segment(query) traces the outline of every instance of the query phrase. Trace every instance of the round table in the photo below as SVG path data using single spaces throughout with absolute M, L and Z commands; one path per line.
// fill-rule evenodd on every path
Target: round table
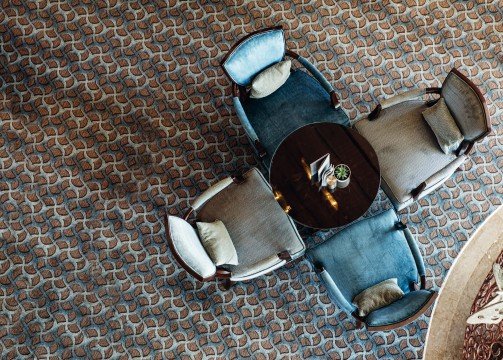
M 369 142 L 354 130 L 334 123 L 315 123 L 301 127 L 293 132 L 281 143 L 273 156 L 270 171 L 270 182 L 277 200 L 286 212 L 297 222 L 304 226 L 316 229 L 328 229 L 347 225 L 362 216 L 369 208 L 376 196 L 380 185 L 380 171 L 377 155 Z M 332 165 L 345 164 L 351 169 L 350 182 L 347 187 L 330 190 L 326 187 L 320 188 L 319 184 L 311 177 L 310 164 L 329 152 L 330 160 Z

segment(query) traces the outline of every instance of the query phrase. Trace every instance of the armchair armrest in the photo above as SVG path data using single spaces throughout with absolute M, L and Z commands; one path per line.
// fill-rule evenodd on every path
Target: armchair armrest
M 230 279 L 231 277 L 231 272 L 228 270 L 219 266 L 218 266 L 216 270 L 215 277 L 217 278 L 226 279 Z
M 411 194 L 415 200 L 430 192 L 439 186 L 453 174 L 456 170 L 466 159 L 466 155 L 461 155 L 449 164 L 432 175 L 418 186 L 417 188 L 412 190 Z
M 419 278 L 420 276 L 421 289 L 425 289 L 425 268 L 422 256 L 416 243 L 412 235 L 409 230 L 405 227 L 403 230 L 406 239 L 409 247 L 413 256 L 418 272 Z
M 331 103 L 332 107 L 336 108 L 341 107 L 334 89 L 332 86 L 318 69 L 311 63 L 305 58 L 292 51 L 287 49 L 285 52 L 286 54 L 299 62 L 320 84 L 331 97 Z
M 252 169 L 245 171 L 241 169 L 236 170 L 232 175 L 222 179 L 212 185 L 202 193 L 195 199 L 190 207 L 186 213 L 184 217 L 185 220 L 188 220 L 190 216 L 209 200 L 214 196 L 232 183 L 241 184 L 247 180 L 245 176 L 248 172 L 254 170 Z
M 472 149 L 474 145 L 474 142 L 472 141 L 463 140 L 459 147 L 456 151 L 456 156 L 460 156 L 461 154 L 468 155 Z
M 367 315 L 365 322 L 369 331 L 385 331 L 397 328 L 405 325 L 413 321 L 426 312 L 436 299 L 438 295 L 437 291 L 427 290 L 419 290 L 408 292 L 405 296 L 389 305 L 374 311 Z
M 422 88 L 424 89 L 414 89 L 403 92 L 395 95 L 391 97 L 380 102 L 382 109 L 385 109 L 402 102 L 412 100 L 422 96 L 426 94 L 426 89 Z
M 272 255 L 253 264 L 248 266 L 244 271 L 240 271 L 239 264 L 236 268 L 232 273 L 231 280 L 234 281 L 243 281 L 251 279 L 262 275 L 270 272 L 285 265 L 291 258 L 287 250 L 280 253 Z
M 329 294 L 333 301 L 337 303 L 340 308 L 345 310 L 350 313 L 352 313 L 358 309 L 346 299 L 342 294 L 338 287 L 333 280 L 329 273 L 323 268 L 322 268 L 318 274 L 318 275 L 322 280 L 327 288 Z
M 218 193 L 228 186 L 233 183 L 233 179 L 230 177 L 228 177 L 223 179 L 212 185 L 196 198 L 191 207 L 193 211 L 194 211 L 201 207 L 205 203 Z
M 233 96 L 233 103 L 236 110 L 236 113 L 241 123 L 244 128 L 247 135 L 255 149 L 259 157 L 262 158 L 266 156 L 266 152 L 264 148 L 260 142 L 257 135 L 246 114 L 242 106 L 239 96 Z
M 428 88 L 412 89 L 395 95 L 387 99 L 382 100 L 370 114 L 369 113 L 368 120 L 374 120 L 378 117 L 381 110 L 403 102 L 415 99 L 424 95 L 433 93 L 440 94 L 441 88 L 431 87 L 433 88 Z

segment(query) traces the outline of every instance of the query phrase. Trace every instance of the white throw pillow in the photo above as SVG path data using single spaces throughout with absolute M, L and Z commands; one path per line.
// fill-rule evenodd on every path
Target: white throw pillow
M 225 226 L 222 221 L 218 220 L 212 223 L 196 222 L 201 242 L 206 251 L 216 266 L 227 264 L 228 265 L 238 265 L 238 259 L 236 250 Z
M 267 68 L 258 74 L 253 80 L 251 84 L 251 89 L 250 98 L 262 98 L 267 96 L 271 94 L 282 86 L 287 80 L 290 74 L 291 60 L 286 60 L 275 64 Z

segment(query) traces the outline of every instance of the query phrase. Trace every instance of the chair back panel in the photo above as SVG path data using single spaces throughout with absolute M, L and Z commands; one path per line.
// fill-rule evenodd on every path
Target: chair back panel
M 456 69 L 453 69 L 444 80 L 441 93 L 450 111 L 457 123 L 466 140 L 473 141 L 478 139 L 489 132 L 489 116 L 486 109 L 485 101 L 477 87 L 467 78 Z
M 175 257 L 182 267 L 199 280 L 202 281 L 209 279 L 216 273 L 216 267 L 206 252 L 200 241 L 197 233 L 191 225 L 183 219 L 173 216 L 169 216 L 166 222 L 168 242 Z
M 254 76 L 264 69 L 282 60 L 285 54 L 285 42 L 282 28 L 272 28 L 252 34 L 242 39 L 236 45 L 224 59 L 222 65 L 226 72 L 233 82 L 241 86 L 248 86 L 251 82 Z

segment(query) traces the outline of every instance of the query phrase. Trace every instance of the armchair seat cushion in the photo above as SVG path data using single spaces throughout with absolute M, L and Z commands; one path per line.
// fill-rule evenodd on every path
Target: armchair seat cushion
M 426 290 L 417 290 L 409 293 L 400 299 L 385 307 L 376 310 L 367 315 L 365 319 L 367 326 L 372 327 L 392 325 L 409 318 L 414 317 L 424 306 L 437 293 Z
M 403 102 L 382 110 L 378 118 L 373 121 L 362 119 L 355 124 L 355 128 L 370 142 L 377 154 L 381 169 L 382 185 L 395 205 L 402 204 L 397 208 L 401 208 L 412 201 L 411 191 L 438 172 L 448 167 L 456 168 L 465 159 L 454 154 L 445 154 L 438 145 L 435 135 L 422 116 L 422 112 L 427 108 L 423 100 L 412 100 Z
M 293 222 L 276 201 L 269 185 L 260 172 L 255 168 L 245 173 L 245 181 L 240 184 L 232 183 L 225 187 L 225 191 L 220 191 L 203 204 L 198 211 L 198 221 L 212 222 L 218 219 L 224 223 L 235 247 L 239 261 L 238 265 L 228 267 L 231 272 L 240 278 L 245 278 L 249 275 L 255 274 L 267 268 L 273 270 L 276 265 L 283 264 L 284 261 L 275 256 L 286 249 L 294 260 L 305 252 L 305 246 Z
M 333 122 L 349 126 L 349 119 L 342 109 L 332 109 L 330 97 L 324 88 L 312 77 L 299 69 L 290 74 L 289 78 L 278 90 L 266 97 L 258 99 L 250 98 L 242 104 L 248 118 L 262 144 L 267 151 L 266 164 L 270 163 L 275 150 L 286 136 L 297 129 L 307 124 L 315 122 Z

